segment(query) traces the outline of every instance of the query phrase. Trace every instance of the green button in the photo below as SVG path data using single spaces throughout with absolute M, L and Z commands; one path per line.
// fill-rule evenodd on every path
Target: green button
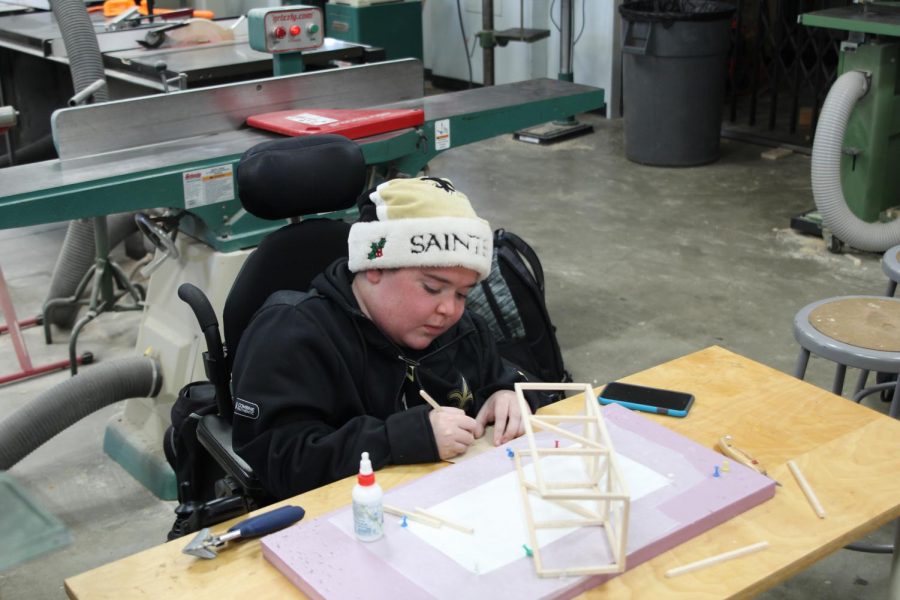
M 311 34 L 316 34 L 319 30 L 319 26 L 316 24 L 311 24 L 308 28 L 308 32 Z

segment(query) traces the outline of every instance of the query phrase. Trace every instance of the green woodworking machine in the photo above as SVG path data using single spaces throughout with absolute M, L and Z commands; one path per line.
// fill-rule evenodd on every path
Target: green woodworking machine
M 815 134 L 812 159 L 812 185 L 817 208 L 830 248 L 837 251 L 844 243 L 861 250 L 880 252 L 900 243 L 900 219 L 896 219 L 895 209 L 900 205 L 900 59 L 900 2 L 866 0 L 851 6 L 812 12 L 801 16 L 801 23 L 807 26 L 849 31 L 848 39 L 841 44 L 837 79 L 824 103 Z

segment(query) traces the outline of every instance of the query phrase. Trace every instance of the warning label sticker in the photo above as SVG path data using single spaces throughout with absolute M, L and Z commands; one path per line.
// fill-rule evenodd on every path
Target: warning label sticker
M 435 150 L 445 150 L 451 147 L 450 122 L 449 118 L 435 121 Z
M 233 176 L 233 166 L 229 164 L 196 171 L 188 171 L 183 173 L 183 188 L 185 208 L 189 209 L 212 204 L 229 201 L 235 199 Z

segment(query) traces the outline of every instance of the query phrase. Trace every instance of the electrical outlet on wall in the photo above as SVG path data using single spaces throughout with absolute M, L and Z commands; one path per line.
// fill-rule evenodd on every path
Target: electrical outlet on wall
M 465 0 L 464 8 L 466 12 L 481 14 L 482 12 L 482 0 Z M 503 0 L 494 0 L 493 7 L 493 12 L 495 17 L 499 17 L 502 16 Z

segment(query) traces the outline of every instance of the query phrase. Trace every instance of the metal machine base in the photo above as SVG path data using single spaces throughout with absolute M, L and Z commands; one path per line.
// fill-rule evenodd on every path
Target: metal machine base
M 821 237 L 823 232 L 822 225 L 822 217 L 816 209 L 812 209 L 791 217 L 790 228 L 796 231 L 807 234 Z
M 162 500 L 177 500 L 177 487 L 175 475 L 164 455 L 161 444 L 162 432 L 155 430 L 156 436 L 149 436 L 126 417 L 124 412 L 115 414 L 110 420 L 104 433 L 103 450 L 131 475 L 152 493 Z
M 792 217 L 790 223 L 791 229 L 806 234 L 823 238 L 828 251 L 834 254 L 842 254 L 847 247 L 845 242 L 834 236 L 828 228 L 824 226 L 823 220 L 817 209 L 812 209 Z
M 588 124 L 575 121 L 572 123 L 560 123 L 552 122 L 517 131 L 513 135 L 514 139 L 527 143 L 538 144 L 549 144 L 594 132 L 593 131 L 593 126 Z

